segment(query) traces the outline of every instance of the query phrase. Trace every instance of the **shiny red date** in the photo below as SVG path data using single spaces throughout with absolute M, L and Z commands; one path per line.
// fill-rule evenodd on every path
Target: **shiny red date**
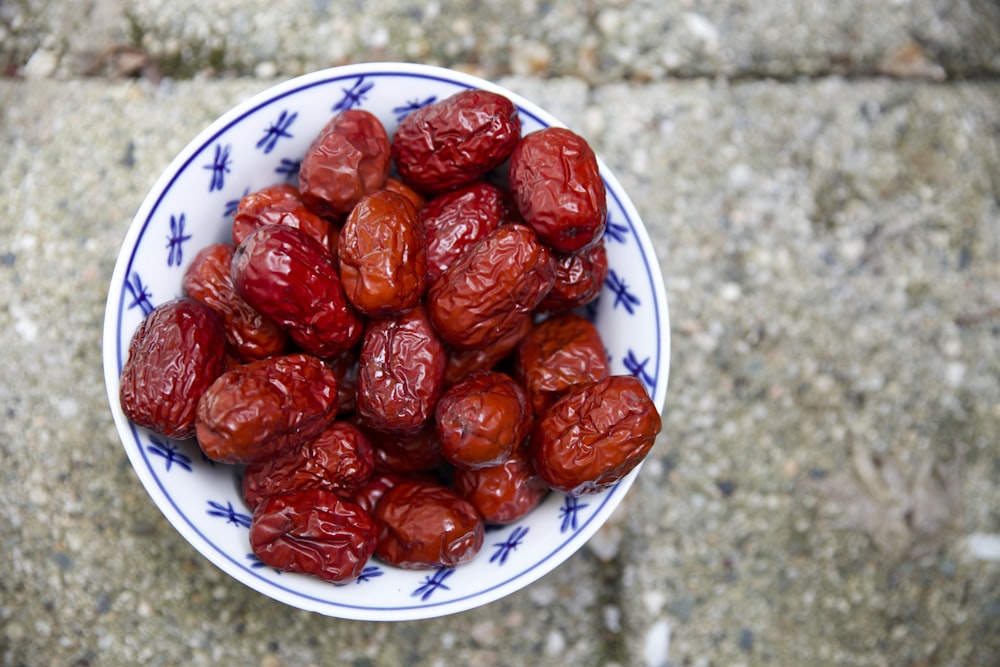
M 196 408 L 201 397 L 223 371 L 226 357 L 226 338 L 223 318 L 208 306 L 190 297 L 184 297 L 161 304 L 148 315 L 131 337 L 126 360 L 120 375 L 119 399 L 123 413 L 134 423 L 171 438 L 184 439 L 194 435 Z
M 369 514 L 356 504 L 321 488 L 312 490 L 278 494 L 267 498 L 254 510 L 249 532 L 250 545 L 254 555 L 267 565 L 283 571 L 313 575 L 333 583 L 346 583 L 356 580 L 375 552 L 378 538 L 378 526 Z

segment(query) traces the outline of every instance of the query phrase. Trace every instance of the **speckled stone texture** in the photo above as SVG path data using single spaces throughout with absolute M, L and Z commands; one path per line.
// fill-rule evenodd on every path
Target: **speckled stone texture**
M 671 667 L 694 665 L 993 666 L 1000 652 L 1000 91 L 995 2 L 852 2 L 790 10 L 787 3 L 590 3 L 586 12 L 567 2 L 477 3 L 475 10 L 442 1 L 411 10 L 384 3 L 288 3 L 298 11 L 255 2 L 195 3 L 23 2 L 0 5 L 0 52 L 17 78 L 0 79 L 0 399 L 5 414 L 0 426 L 0 665 L 553 665 Z M 101 330 L 108 281 L 123 234 L 142 198 L 174 154 L 220 113 L 286 73 L 372 56 L 425 60 L 493 75 L 587 136 L 629 192 L 657 249 L 671 306 L 673 358 L 663 433 L 622 508 L 582 551 L 531 587 L 481 609 L 440 619 L 391 625 L 342 621 L 291 609 L 233 582 L 193 550 L 161 516 L 133 474 L 110 419 L 101 368 Z M 118 41 L 144 45 L 130 69 L 120 48 L 88 76 L 73 63 Z M 199 51 L 219 34 L 229 35 L 217 63 Z M 347 36 L 316 51 L 319 37 L 337 29 Z M 887 63 L 912 69 L 873 77 Z M 213 77 L 229 67 L 247 78 Z

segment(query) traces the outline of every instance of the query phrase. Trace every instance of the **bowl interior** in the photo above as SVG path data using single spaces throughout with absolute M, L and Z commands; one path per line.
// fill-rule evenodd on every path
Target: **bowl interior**
M 362 620 L 403 620 L 445 615 L 482 605 L 520 589 L 552 570 L 585 543 L 620 503 L 639 469 L 605 492 L 576 499 L 552 493 L 541 506 L 516 524 L 487 529 L 484 547 L 474 561 L 460 567 L 408 572 L 373 560 L 357 581 L 338 587 L 311 577 L 276 571 L 257 560 L 250 551 L 247 534 L 251 515 L 240 497 L 238 469 L 207 460 L 194 441 L 171 440 L 130 424 L 118 404 L 118 380 L 132 332 L 154 306 L 182 294 L 181 281 L 189 261 L 205 245 L 228 240 L 231 214 L 240 198 L 251 191 L 281 181 L 296 182 L 298 164 L 314 137 L 334 113 L 347 108 L 364 108 L 379 117 L 390 133 L 409 111 L 467 88 L 484 88 L 504 94 L 517 104 L 525 133 L 561 123 L 527 99 L 485 80 L 444 69 L 420 65 L 375 63 L 323 70 L 282 83 L 255 96 L 226 113 L 195 138 L 168 167 L 143 202 L 126 234 L 111 280 L 104 327 L 104 370 L 110 405 L 122 444 L 142 484 L 172 525 L 205 557 L 244 585 L 290 605 L 331 616 Z M 604 163 L 600 165 L 608 192 L 609 216 L 606 237 L 610 273 L 600 297 L 588 310 L 605 341 L 614 373 L 638 375 L 661 411 L 666 395 L 670 349 L 668 309 L 658 260 L 634 206 Z

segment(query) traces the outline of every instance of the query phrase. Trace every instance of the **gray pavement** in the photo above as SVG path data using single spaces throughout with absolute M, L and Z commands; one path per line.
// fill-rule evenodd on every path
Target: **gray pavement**
M 1000 10 L 991 0 L 806 3 L 589 2 L 431 3 L 5 1 L 0 7 L 0 117 L 0 379 L 0 555 L 0 665 L 26 665 L 670 665 L 996 666 L 1000 655 Z M 663 433 L 624 506 L 586 548 L 528 589 L 471 612 L 428 621 L 386 624 L 341 621 L 291 609 L 234 583 L 195 552 L 161 516 L 133 474 L 112 426 L 102 381 L 100 339 L 107 284 L 124 231 L 148 188 L 177 151 L 222 111 L 281 77 L 342 62 L 378 58 L 431 62 L 486 75 L 538 102 L 588 137 L 630 193 L 658 250 L 671 308 L 674 353 Z

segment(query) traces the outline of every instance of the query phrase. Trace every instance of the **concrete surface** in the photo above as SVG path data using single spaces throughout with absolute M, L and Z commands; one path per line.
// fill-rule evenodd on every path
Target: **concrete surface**
M 0 324 L 2 425 L 0 429 L 0 664 L 7 665 L 666 665 L 997 665 L 1000 657 L 1000 9 L 990 0 L 815 3 L 588 2 L 436 3 L 21 1 L 0 4 L 0 184 Z M 663 434 L 623 508 L 584 550 L 530 588 L 482 609 L 437 620 L 394 624 L 345 622 L 293 610 L 234 583 L 198 555 L 161 517 L 132 472 L 109 418 L 101 372 L 100 336 L 107 284 L 123 233 L 146 191 L 176 152 L 219 113 L 280 77 L 336 63 L 378 57 L 428 61 L 486 74 L 543 105 L 589 138 L 631 194 L 658 249 L 672 312 L 674 357 Z

